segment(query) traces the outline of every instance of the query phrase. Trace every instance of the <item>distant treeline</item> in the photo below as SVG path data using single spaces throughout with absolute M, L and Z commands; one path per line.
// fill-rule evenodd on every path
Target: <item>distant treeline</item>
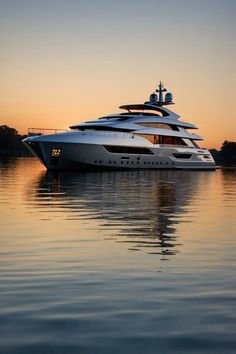
M 236 142 L 224 141 L 224 143 L 222 145 L 220 150 L 212 149 L 210 149 L 210 151 L 216 163 L 216 164 L 223 165 L 229 165 L 236 164 Z
M 13 128 L 11 128 L 6 125 L 2 125 L 1 127 L 0 125 L 0 156 L 14 157 L 15 156 L 32 156 L 31 152 L 30 152 L 21 141 L 27 136 L 18 134 L 17 130 Z
M 31 152 L 23 145 L 22 140 L 27 136 L 18 134 L 17 129 L 11 128 L 6 125 L 2 125 L 0 128 L 0 156 L 32 156 Z M 227 165 L 236 164 L 236 142 L 225 141 L 222 145 L 220 150 L 210 149 L 210 151 L 216 163 L 222 165 Z

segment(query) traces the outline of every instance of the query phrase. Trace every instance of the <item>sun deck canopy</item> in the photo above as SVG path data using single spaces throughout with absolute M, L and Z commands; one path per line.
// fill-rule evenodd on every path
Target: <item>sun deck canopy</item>
M 134 111 L 140 111 L 149 110 L 157 112 L 162 114 L 162 116 L 168 116 L 169 114 L 166 110 L 158 106 L 149 104 L 129 104 L 125 105 L 122 105 L 118 108 L 128 110 L 129 112 Z

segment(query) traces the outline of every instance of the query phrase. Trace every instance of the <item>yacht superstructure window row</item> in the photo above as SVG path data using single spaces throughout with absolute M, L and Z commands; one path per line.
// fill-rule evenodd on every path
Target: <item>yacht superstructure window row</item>
M 133 134 L 144 138 L 145 138 L 153 144 L 171 145 L 181 145 L 185 146 L 187 145 L 182 138 L 169 136 L 163 136 L 147 134 L 143 134 L 137 133 L 138 134 Z
M 164 123 L 154 122 L 139 122 L 135 124 L 138 124 L 145 127 L 159 128 L 166 129 L 170 129 L 171 131 L 172 127 L 169 125 Z

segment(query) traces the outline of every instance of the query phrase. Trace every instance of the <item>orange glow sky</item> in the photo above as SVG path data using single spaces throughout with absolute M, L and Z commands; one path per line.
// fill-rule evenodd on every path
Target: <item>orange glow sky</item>
M 17 129 L 20 134 L 26 133 L 28 127 L 56 128 L 65 128 L 75 123 L 119 111 L 118 106 L 122 104 L 144 102 L 155 88 L 161 79 L 173 94 L 176 105 L 171 108 L 181 115 L 182 119 L 195 123 L 199 128 L 199 132 L 205 139 L 201 146 L 219 148 L 224 140 L 236 141 L 236 75 L 235 67 L 236 1 L 232 0 L 100 0 L 0 0 L 0 46 L 1 50 L 0 63 L 0 125 L 4 124 Z

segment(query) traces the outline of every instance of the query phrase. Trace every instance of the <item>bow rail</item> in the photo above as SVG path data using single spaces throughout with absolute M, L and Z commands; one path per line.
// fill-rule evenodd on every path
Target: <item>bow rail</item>
M 69 130 L 62 129 L 48 128 L 28 128 L 28 135 L 29 137 L 33 136 L 42 135 L 55 134 L 69 132 Z

